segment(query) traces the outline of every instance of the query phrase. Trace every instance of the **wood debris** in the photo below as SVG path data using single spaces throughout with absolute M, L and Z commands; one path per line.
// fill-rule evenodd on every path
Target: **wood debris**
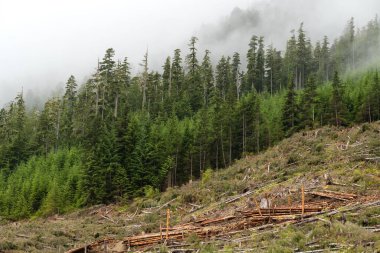
M 326 198 L 329 198 L 343 201 L 352 200 L 356 198 L 357 196 L 358 195 L 345 193 L 331 191 L 325 190 L 320 192 L 314 191 L 308 193 L 310 194 Z
M 111 239 L 106 239 L 81 247 L 66 252 L 68 253 L 103 252 L 107 249 L 107 245 L 118 244 L 118 247 L 127 250 L 146 249 L 154 246 L 158 244 L 173 245 L 182 241 L 187 237 L 193 233 L 203 240 L 210 238 L 225 238 L 234 233 L 248 229 L 263 229 L 270 228 L 277 224 L 303 224 L 320 220 L 316 215 L 333 213 L 335 210 L 325 210 L 330 207 L 325 201 L 321 201 L 305 203 L 305 199 L 302 203 L 265 208 L 261 208 L 257 205 L 253 208 L 249 208 L 242 210 L 238 210 L 232 215 L 213 217 L 198 218 L 190 222 L 171 227 L 169 222 L 170 216 L 169 208 L 167 211 L 167 218 L 165 227 L 160 226 L 159 232 L 130 236 L 118 241 Z M 310 192 L 304 191 L 310 194 L 328 199 L 333 202 L 339 200 L 338 202 L 355 199 L 358 195 L 324 190 L 319 192 L 315 191 Z M 230 203 L 244 196 L 253 193 L 249 191 L 241 195 L 233 197 L 226 201 Z
M 295 206 L 293 207 L 281 207 L 271 208 L 249 209 L 239 212 L 235 215 L 206 219 L 201 219 L 188 223 L 172 227 L 162 227 L 160 232 L 134 236 L 123 238 L 122 243 L 128 248 L 138 248 L 150 246 L 161 243 L 170 243 L 183 240 L 186 237 L 191 234 L 196 234 L 199 238 L 206 239 L 211 237 L 220 236 L 232 231 L 236 231 L 254 227 L 262 226 L 268 224 L 273 224 L 291 221 L 295 222 L 301 219 L 302 215 L 302 208 Z M 68 253 L 78 253 L 85 252 L 85 247 L 86 247 L 87 252 L 96 252 L 104 247 L 105 240 L 66 252 Z M 304 211 L 305 215 L 316 214 L 322 210 L 322 207 L 311 207 L 305 206 Z M 106 243 L 112 243 L 109 239 Z

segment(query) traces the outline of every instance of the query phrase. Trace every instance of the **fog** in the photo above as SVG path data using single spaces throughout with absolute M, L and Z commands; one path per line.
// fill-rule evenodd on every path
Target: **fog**
M 134 74 L 141 70 L 139 65 L 147 49 L 149 53 L 149 68 L 155 70 L 160 70 L 167 55 L 172 55 L 174 48 L 182 48 L 184 57 L 187 51 L 187 42 L 191 36 L 196 35 L 199 39 L 199 59 L 206 48 L 211 50 L 214 61 L 223 54 L 230 55 L 235 51 L 239 52 L 244 56 L 247 49 L 247 45 L 252 34 L 265 36 L 265 44 L 272 44 L 279 49 L 283 49 L 292 29 L 297 29 L 302 21 L 309 36 L 314 42 L 326 35 L 332 40 L 340 35 L 348 19 L 353 16 L 357 27 L 362 27 L 380 11 L 380 1 L 376 0 L 213 0 L 93 0 L 67 0 L 63 1 L 53 0 L 0 0 L 0 107 L 10 101 L 22 89 L 29 100 L 43 101 L 45 97 L 60 92 L 69 76 L 73 74 L 80 84 L 93 73 L 97 64 L 97 60 L 102 58 L 106 49 L 112 47 L 116 50 L 116 58 L 128 57 Z

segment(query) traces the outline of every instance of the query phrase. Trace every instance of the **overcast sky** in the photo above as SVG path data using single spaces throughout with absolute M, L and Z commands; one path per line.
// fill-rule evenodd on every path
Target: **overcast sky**
M 24 93 L 45 96 L 62 87 L 71 74 L 75 75 L 80 84 L 94 72 L 98 58 L 102 58 L 106 49 L 112 46 L 116 51 L 116 58 L 128 57 L 135 73 L 139 71 L 139 65 L 146 50 L 149 49 L 149 64 L 151 69 L 159 70 L 167 55 L 171 55 L 175 48 L 180 48 L 186 52 L 186 43 L 193 34 L 199 37 L 199 53 L 201 58 L 203 49 L 210 49 L 215 60 L 223 54 L 229 55 L 236 51 L 240 52 L 244 57 L 251 34 L 264 35 L 266 44 L 273 43 L 276 48 L 283 49 L 292 28 L 297 29 L 300 22 L 304 22 L 305 28 L 313 41 L 319 40 L 326 34 L 331 40 L 339 36 L 349 18 L 353 16 L 358 27 L 363 26 L 380 11 L 380 1 L 376 0 L 63 0 L 0 0 L 0 106 L 11 100 L 23 87 Z

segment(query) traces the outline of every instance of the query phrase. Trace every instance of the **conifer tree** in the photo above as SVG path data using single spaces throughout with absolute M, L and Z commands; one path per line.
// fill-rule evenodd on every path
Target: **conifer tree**
M 264 43 L 264 39 L 265 38 L 261 37 L 258 40 L 258 46 L 254 70 L 254 76 L 255 76 L 254 80 L 255 86 L 255 90 L 258 92 L 263 92 L 265 88 L 264 86 L 265 76 L 265 58 Z
M 198 38 L 193 36 L 190 40 L 189 44 L 188 44 L 190 52 L 186 57 L 187 69 L 188 69 L 187 78 L 188 85 L 186 90 L 190 100 L 190 104 L 193 112 L 195 112 L 201 107 L 202 103 L 203 92 L 203 88 L 201 83 L 199 67 L 197 56 L 197 52 L 196 43 Z
M 319 69 L 321 74 L 321 81 L 325 81 L 325 82 L 330 80 L 330 74 L 329 76 L 330 70 L 330 53 L 329 44 L 327 36 L 324 36 L 324 37 L 321 50 L 320 59 Z
M 66 89 L 63 98 L 62 132 L 61 136 L 64 143 L 70 146 L 73 144 L 73 140 L 71 139 L 75 136 L 73 136 L 74 122 L 74 113 L 76 104 L 77 96 L 76 97 L 77 91 L 77 84 L 74 76 L 71 75 L 66 84 Z
M 267 89 L 270 93 L 272 95 L 277 91 L 281 89 L 282 77 L 282 63 L 281 52 L 276 50 L 276 48 L 273 48 L 273 45 L 270 45 L 267 50 L 266 55 L 266 62 L 265 64 L 267 80 L 266 83 Z
M 172 78 L 171 59 L 170 57 L 167 57 L 165 61 L 165 63 L 163 67 L 162 82 L 163 80 L 163 98 L 170 97 L 171 95 L 172 88 L 171 86 Z
M 331 107 L 331 123 L 337 126 L 340 126 L 346 124 L 345 116 L 346 110 L 343 100 L 343 87 L 338 75 L 338 71 L 335 71 L 332 83 L 332 88 L 333 88 L 331 100 L 330 99 Z
M 302 88 L 304 83 L 305 78 L 306 80 L 307 67 L 308 57 L 308 53 L 306 37 L 305 32 L 303 29 L 303 24 L 302 22 L 298 30 L 297 51 L 297 62 L 296 69 L 297 69 L 295 78 L 296 80 L 296 89 Z
M 215 87 L 216 87 L 217 92 L 217 96 L 223 100 L 226 100 L 227 93 L 229 88 L 229 74 L 228 72 L 229 64 L 227 60 L 224 56 L 222 56 L 216 67 Z
M 247 74 L 246 72 L 247 78 L 246 87 L 243 87 L 243 93 L 254 90 L 255 80 L 256 75 L 255 70 L 257 54 L 258 38 L 257 36 L 253 35 L 250 41 L 249 45 L 249 49 L 247 55 Z
M 286 78 L 288 84 L 291 82 L 297 82 L 296 76 L 297 70 L 297 43 L 295 35 L 294 30 L 292 30 L 292 35 L 290 39 L 287 42 L 286 50 L 284 58 L 284 74 Z M 289 80 L 290 77 L 295 79 L 293 80 Z
M 180 49 L 176 49 L 174 52 L 174 56 L 173 58 L 171 71 L 172 73 L 172 87 L 175 91 L 174 95 L 179 96 L 181 93 L 182 95 L 183 87 L 183 81 L 184 77 L 182 64 L 181 51 Z
M 240 66 L 241 64 L 240 57 L 239 53 L 235 52 L 233 55 L 231 67 L 232 68 L 231 79 L 232 83 L 234 84 L 233 86 L 235 87 L 236 95 L 235 95 L 238 100 L 239 100 L 241 93 L 241 77 Z
M 302 95 L 300 107 L 300 127 L 303 128 L 308 127 L 312 128 L 314 127 L 316 122 L 317 100 L 317 94 L 316 89 L 317 89 L 314 75 L 310 75 L 312 76 L 309 76 L 308 81 Z
M 126 56 L 122 62 L 119 61 L 114 72 L 115 77 L 114 84 L 112 88 L 111 93 L 114 99 L 115 100 L 110 102 L 113 104 L 113 116 L 116 120 L 118 118 L 119 114 L 123 112 L 127 103 L 126 99 L 127 93 L 127 91 L 130 85 L 130 66 L 127 58 Z
M 113 58 L 116 52 L 111 48 L 106 50 L 105 55 L 103 59 L 99 64 L 98 76 L 96 81 L 97 83 L 97 103 L 100 110 L 101 119 L 103 120 L 111 115 L 113 110 L 112 110 L 115 99 L 115 94 L 112 93 L 112 90 L 114 90 L 115 80 L 114 74 L 115 62 Z
M 380 82 L 378 74 L 378 73 L 377 69 L 374 74 L 372 84 L 370 88 L 369 101 L 369 122 L 373 121 L 380 120 Z
M 290 136 L 297 130 L 299 118 L 299 111 L 297 101 L 297 94 L 296 94 L 294 82 L 290 81 L 288 85 L 288 90 L 285 98 L 285 102 L 283 106 L 282 117 L 282 122 L 283 130 L 285 134 L 285 136 Z M 292 81 L 292 78 L 288 79 Z
M 142 63 L 139 65 L 143 67 L 143 70 L 141 78 L 141 82 L 142 100 L 142 105 L 141 107 L 143 111 L 145 108 L 147 97 L 147 95 L 146 95 L 149 83 L 148 63 L 148 51 L 146 51 Z
M 355 47 L 354 43 L 355 39 L 355 30 L 354 19 L 352 16 L 348 24 L 347 31 L 349 39 L 349 41 L 351 49 L 351 68 L 354 69 L 355 69 Z
M 214 84 L 214 79 L 213 70 L 210 57 L 210 51 L 206 49 L 201 66 L 201 78 L 203 86 L 203 102 L 204 106 L 208 107 L 210 103 L 211 96 L 211 92 L 213 88 Z

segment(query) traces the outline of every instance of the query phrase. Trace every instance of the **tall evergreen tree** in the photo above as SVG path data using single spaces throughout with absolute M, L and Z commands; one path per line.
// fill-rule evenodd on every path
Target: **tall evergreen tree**
M 378 71 L 375 71 L 375 72 L 370 90 L 368 101 L 369 107 L 368 109 L 369 113 L 369 122 L 373 121 L 380 120 L 380 82 L 378 74 Z
M 295 87 L 294 82 L 290 81 L 288 85 L 288 90 L 285 98 L 285 102 L 283 106 L 282 117 L 282 122 L 283 130 L 285 134 L 285 136 L 289 136 L 293 134 L 297 129 L 299 121 L 299 110 L 297 102 L 297 94 L 295 90 Z M 288 79 L 292 81 L 292 78 Z
M 277 91 L 281 89 L 282 77 L 282 63 L 281 52 L 276 50 L 273 46 L 274 45 L 270 45 L 267 50 L 266 55 L 266 64 L 265 64 L 267 80 L 266 83 L 267 89 L 270 93 L 272 95 Z
M 325 82 L 330 80 L 330 53 L 329 44 L 327 36 L 324 36 L 324 37 L 321 50 L 319 66 L 319 72 L 321 76 L 321 81 L 325 81 Z
M 162 76 L 163 82 L 163 93 L 165 98 L 171 96 L 172 87 L 171 86 L 172 78 L 171 59 L 170 57 L 167 57 L 165 63 L 163 67 L 163 72 Z
M 201 66 L 201 78 L 203 86 L 203 103 L 207 108 L 210 103 L 211 95 L 211 94 L 214 84 L 214 79 L 213 70 L 210 57 L 210 51 L 206 49 Z
M 111 48 L 106 50 L 105 55 L 103 59 L 99 64 L 99 71 L 96 82 L 98 82 L 97 87 L 97 100 L 98 108 L 100 108 L 100 114 L 102 120 L 112 115 L 112 111 L 111 106 L 113 103 L 115 94 L 112 93 L 115 83 L 114 74 L 115 62 L 113 58 L 116 52 Z
M 241 75 L 240 66 L 241 64 L 240 57 L 239 53 L 235 52 L 233 55 L 231 67 L 232 68 L 231 79 L 235 87 L 236 92 L 236 96 L 238 100 L 239 100 L 241 93 Z
M 148 51 L 146 51 L 142 63 L 140 64 L 143 68 L 142 74 L 141 77 L 141 81 L 142 99 L 142 109 L 144 110 L 146 105 L 147 95 L 146 95 L 149 83 L 148 63 Z
M 183 91 L 183 81 L 184 77 L 182 64 L 181 51 L 180 49 L 176 49 L 174 52 L 174 55 L 172 63 L 172 81 L 173 89 L 175 89 L 175 93 L 177 96 L 181 94 Z
M 190 104 L 193 112 L 195 112 L 200 108 L 202 104 L 203 92 L 203 88 L 201 83 L 200 74 L 200 70 L 197 57 L 197 52 L 196 43 L 198 39 L 197 37 L 192 37 L 188 45 L 190 52 L 186 57 L 187 69 L 188 67 L 187 80 L 188 83 L 187 88 L 187 94 L 190 98 Z
M 77 91 L 77 84 L 74 76 L 71 75 L 66 84 L 66 89 L 63 98 L 62 132 L 61 136 L 64 143 L 70 146 L 72 145 L 74 141 L 73 142 L 74 119 L 74 112 L 76 104 L 77 96 L 76 97 Z
M 314 75 L 310 75 L 312 76 L 309 76 L 308 81 L 302 95 L 300 109 L 300 127 L 303 128 L 308 127 L 312 128 L 314 127 L 316 123 L 317 99 L 317 94 L 316 90 L 317 88 Z
M 302 22 L 298 30 L 297 51 L 297 61 L 296 70 L 297 68 L 295 80 L 296 78 L 296 89 L 302 88 L 307 77 L 308 64 L 310 60 L 310 56 L 305 32 L 303 28 L 303 24 Z
M 287 42 L 286 50 L 284 58 L 284 74 L 286 78 L 288 84 L 291 82 L 297 82 L 296 74 L 297 72 L 297 43 L 295 35 L 294 30 L 292 30 L 292 35 L 291 37 Z M 295 78 L 294 80 L 289 80 L 290 77 Z
M 338 71 L 335 71 L 332 83 L 333 92 L 332 93 L 331 102 L 330 100 L 331 106 L 331 123 L 336 125 L 337 126 L 345 125 L 346 123 L 345 117 L 346 111 L 345 105 L 343 101 L 343 87 L 338 75 Z
M 265 89 L 264 85 L 265 77 L 265 56 L 264 43 L 264 39 L 265 38 L 261 37 L 258 40 L 258 46 L 254 71 L 254 77 L 255 75 L 254 81 L 255 85 L 255 89 L 257 92 L 261 92 Z
M 249 49 L 247 53 L 247 74 L 246 72 L 247 78 L 246 87 L 243 87 L 243 93 L 245 93 L 254 89 L 255 81 L 255 70 L 257 54 L 258 38 L 257 36 L 253 35 L 250 41 L 249 45 Z

